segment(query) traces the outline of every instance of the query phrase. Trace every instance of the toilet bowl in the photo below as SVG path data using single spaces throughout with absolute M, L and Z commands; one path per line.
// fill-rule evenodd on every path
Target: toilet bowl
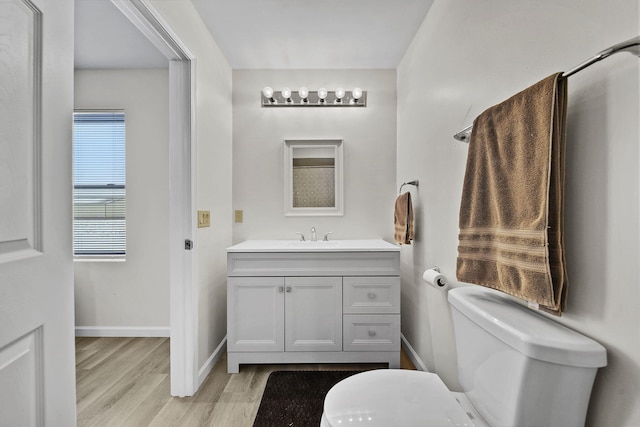
M 321 427 L 356 426 L 410 427 L 415 426 L 535 427 L 546 426 L 578 427 L 584 425 L 591 389 L 598 368 L 606 365 L 606 350 L 599 343 L 525 307 L 499 292 L 478 286 L 467 286 L 450 290 L 448 297 L 452 312 L 457 355 L 458 377 L 463 392 L 451 392 L 435 373 L 404 370 L 375 370 L 356 374 L 338 383 L 326 394 Z

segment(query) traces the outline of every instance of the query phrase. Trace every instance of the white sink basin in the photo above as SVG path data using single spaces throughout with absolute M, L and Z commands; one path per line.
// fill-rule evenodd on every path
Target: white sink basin
M 340 252 L 363 251 L 361 252 L 380 251 L 400 251 L 399 246 L 387 242 L 381 239 L 356 239 L 352 240 L 312 241 L 286 240 L 248 240 L 228 248 L 226 252 L 328 252 L 333 251 Z

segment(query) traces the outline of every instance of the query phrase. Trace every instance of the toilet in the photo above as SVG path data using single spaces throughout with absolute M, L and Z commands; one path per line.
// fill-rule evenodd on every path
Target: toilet
M 365 426 L 369 427 L 456 426 L 497 427 L 562 427 L 583 426 L 593 383 L 598 368 L 606 365 L 606 350 L 602 345 L 514 301 L 502 293 L 479 286 L 464 286 L 449 291 L 448 298 L 452 310 L 457 356 L 459 381 L 463 392 L 451 392 L 436 374 L 427 372 L 393 369 L 372 370 L 354 375 L 338 383 L 326 395 L 321 427 Z

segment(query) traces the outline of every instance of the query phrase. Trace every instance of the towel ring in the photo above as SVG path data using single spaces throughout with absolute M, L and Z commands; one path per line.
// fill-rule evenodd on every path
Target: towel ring
M 403 186 L 408 185 L 413 185 L 417 187 L 419 186 L 419 180 L 415 179 L 417 180 L 413 180 L 408 182 L 403 183 L 400 187 L 399 192 L 400 195 L 402 192 L 402 190 Z

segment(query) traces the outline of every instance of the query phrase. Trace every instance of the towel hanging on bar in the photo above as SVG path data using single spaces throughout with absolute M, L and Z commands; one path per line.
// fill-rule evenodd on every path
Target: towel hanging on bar
M 469 147 L 459 219 L 460 230 L 456 273 L 458 280 L 490 287 L 539 305 L 542 310 L 558 315 L 565 309 L 567 290 L 564 245 L 563 201 L 564 197 L 564 158 L 567 90 L 566 79 L 556 73 L 482 113 L 474 122 L 475 129 Z
M 415 236 L 414 235 L 414 217 L 410 192 L 406 192 L 397 197 L 394 210 L 394 240 L 399 244 L 406 244 L 410 245 Z
M 640 36 L 635 37 L 615 45 L 598 53 L 593 57 L 568 71 L 562 73 L 562 77 L 566 78 L 588 67 L 593 64 L 602 60 L 614 54 L 622 52 L 628 52 L 640 57 Z M 473 127 L 472 125 L 465 128 L 454 135 L 454 139 L 464 142 L 469 142 L 470 136 Z

